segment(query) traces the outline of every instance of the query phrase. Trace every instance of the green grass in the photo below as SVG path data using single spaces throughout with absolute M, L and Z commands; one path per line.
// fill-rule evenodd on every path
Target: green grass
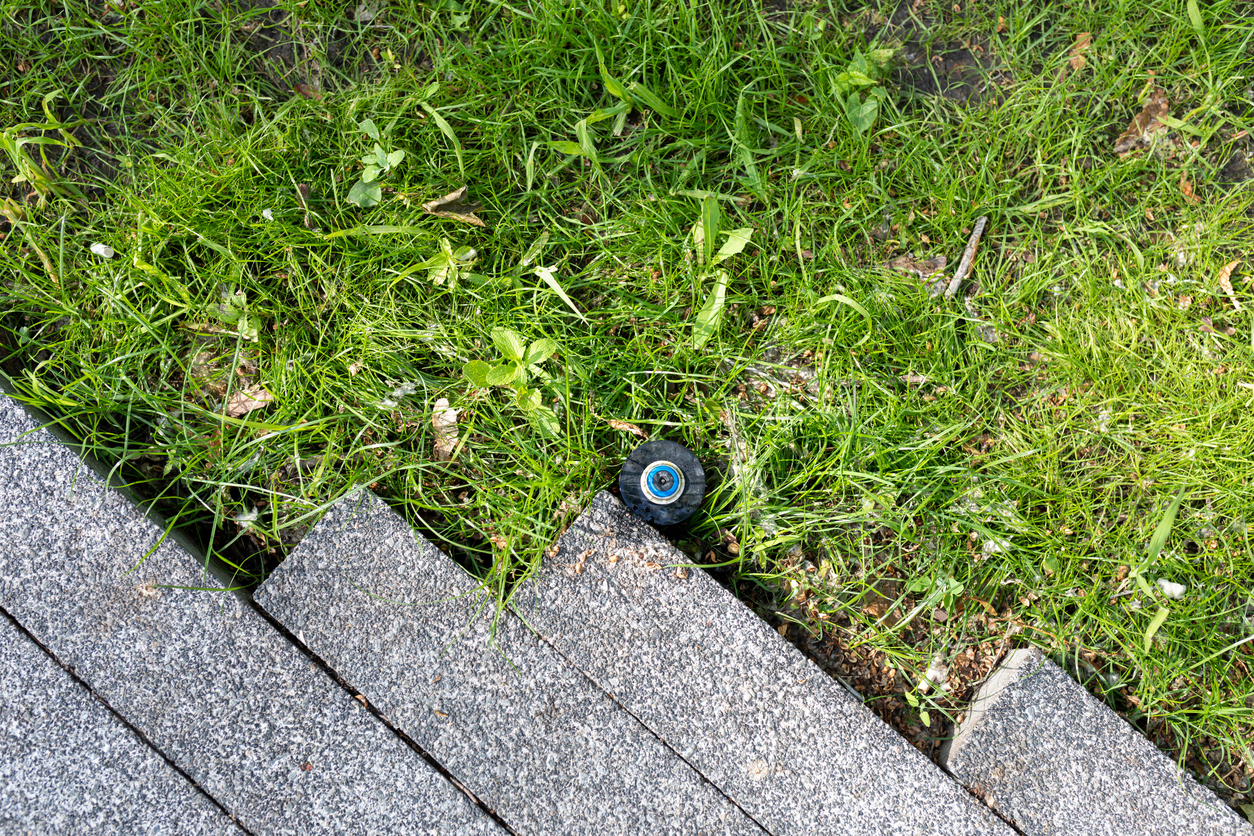
M 964 650 L 984 659 L 1008 642 L 1037 644 L 1229 797 L 1249 803 L 1254 766 L 1254 555 L 1249 542 L 1254 339 L 1250 263 L 1232 272 L 1236 304 L 1217 284 L 1220 267 L 1250 252 L 1252 183 L 1221 183 L 1220 166 L 1251 143 L 1253 22 L 1236 0 L 1202 9 L 1200 32 L 1177 2 L 1023 3 L 952 12 L 952 3 L 921 8 L 922 27 L 882 10 L 796 3 L 775 11 L 741 2 L 383 4 L 370 22 L 317 3 L 260 11 L 238 4 L 167 0 L 106 10 L 68 2 L 0 5 L 0 52 L 19 72 L 0 84 L 0 127 L 45 122 L 45 95 L 82 146 L 46 146 L 56 182 L 86 193 L 27 201 L 23 184 L 7 188 L 25 213 L 0 246 L 3 366 L 20 397 L 47 410 L 179 523 L 208 532 L 203 541 L 247 583 L 259 581 L 331 502 L 355 485 L 370 485 L 505 596 L 639 442 L 610 419 L 689 445 L 720 477 L 704 511 L 676 538 L 696 560 L 728 564 L 738 589 L 772 618 L 816 634 L 811 646 L 871 660 L 874 707 L 918 740 L 943 733 L 979 671 L 960 672 Z M 501 357 L 490 334 L 501 327 L 558 344 L 539 389 L 559 428 L 548 432 L 502 388 L 477 389 L 462 374 L 467 362 Z M 859 134 L 835 90 L 859 48 L 895 48 L 877 126 Z M 921 280 L 880 266 L 907 251 L 957 261 L 977 217 L 990 218 L 973 273 L 956 299 L 930 298 Z M 692 234 L 717 205 L 719 232 L 752 227 L 750 246 L 727 261 L 726 303 L 708 341 L 697 347 L 695 322 L 718 280 Z M 937 56 L 965 44 L 979 48 L 988 89 L 960 103 L 917 84 Z M 361 210 L 346 199 L 373 144 L 356 125 L 369 117 L 407 156 L 385 179 L 381 205 Z M 1155 83 L 1167 91 L 1173 123 L 1152 148 L 1121 159 L 1111 149 Z M 423 214 L 419 206 L 467 183 L 485 229 Z M 460 447 L 451 462 L 435 456 L 432 410 L 440 397 L 459 410 Z M 915 684 L 938 655 L 955 669 L 953 694 L 921 693 Z M 232 420 L 223 415 L 231 396 L 262 385 L 274 403 Z M 1180 490 L 1185 498 L 1164 548 L 1149 561 L 1151 534 Z M 1187 587 L 1150 640 L 1160 578 Z M 619 122 L 596 49 L 636 104 Z M 1060 77 L 1077 33 L 1092 32 L 1085 65 Z M 476 252 L 436 285 L 433 269 L 463 246 Z M 534 271 L 544 265 L 580 313 Z M 870 589 L 893 590 L 882 608 L 868 607 Z M 115 248 L 113 260 L 90 254 L 95 241 Z M 310 187 L 307 220 L 296 186 Z

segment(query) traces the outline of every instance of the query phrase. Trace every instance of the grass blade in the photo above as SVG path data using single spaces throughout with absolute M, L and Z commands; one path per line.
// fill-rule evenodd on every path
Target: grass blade
M 587 319 L 561 287 L 550 268 L 540 266 L 535 269 L 535 274 L 542 279 L 585 324 L 589 323 Z
M 423 101 L 420 105 L 432 119 L 440 130 L 450 142 L 454 150 L 458 165 L 461 178 L 465 180 L 465 169 L 461 144 L 449 123 L 432 107 Z

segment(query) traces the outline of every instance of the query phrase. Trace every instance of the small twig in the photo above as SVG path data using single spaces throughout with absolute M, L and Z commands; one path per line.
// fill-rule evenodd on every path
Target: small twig
M 945 292 L 945 299 L 951 299 L 956 295 L 961 284 L 969 275 L 974 257 L 981 237 L 983 233 L 988 219 L 987 216 L 982 216 L 976 222 L 974 230 L 970 238 L 959 265 Z

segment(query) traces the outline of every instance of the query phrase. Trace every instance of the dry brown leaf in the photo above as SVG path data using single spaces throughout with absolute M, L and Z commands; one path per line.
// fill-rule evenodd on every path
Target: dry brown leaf
M 1187 178 L 1186 172 L 1182 169 L 1179 182 L 1179 189 L 1187 201 L 1191 204 L 1198 204 L 1199 198 L 1194 194 L 1193 185 Z
M 947 263 L 947 257 L 943 255 L 925 260 L 916 259 L 909 255 L 904 255 L 885 263 L 886 268 L 900 272 L 916 274 L 920 279 L 926 279 L 939 272 L 943 271 Z
M 1231 276 L 1235 268 L 1241 263 L 1240 259 L 1231 262 L 1226 265 L 1219 271 L 1218 278 L 1218 282 L 1221 288 L 1232 302 L 1234 309 L 1239 311 L 1241 308 L 1240 304 L 1235 295 L 1234 289 L 1231 280 Z
M 632 423 L 616 419 L 606 419 L 610 426 L 616 430 L 628 432 L 642 439 L 647 440 L 648 436 L 642 429 Z
M 347 369 L 350 374 L 350 376 L 354 376 L 360 372 L 364 367 L 361 362 L 355 362 L 348 365 Z
M 1123 159 L 1134 151 L 1148 146 L 1154 136 L 1166 130 L 1167 126 L 1160 120 L 1168 114 L 1169 102 L 1165 92 L 1159 87 L 1154 87 L 1141 111 L 1133 119 L 1126 130 L 1118 137 L 1113 151 Z
M 261 386 L 253 386 L 233 393 L 224 410 L 227 417 L 237 418 L 254 410 L 265 407 L 274 401 L 274 396 Z
M 459 221 L 481 227 L 486 227 L 485 223 L 474 214 L 481 208 L 480 204 L 467 201 L 468 191 L 468 186 L 464 185 L 458 189 L 440 198 L 423 204 L 422 208 L 424 212 L 435 216 Z
M 1007 27 L 1006 22 L 1004 17 L 999 15 L 996 28 L 996 33 L 1001 33 L 1005 31 Z
M 323 99 L 323 93 L 309 84 L 299 82 L 293 85 L 294 91 L 303 98 L 317 100 Z
M 434 405 L 432 423 L 435 435 L 434 450 L 434 456 L 437 461 L 449 461 L 458 441 L 458 431 L 456 425 L 460 410 L 451 409 L 447 398 L 439 398 Z
M 1082 32 L 1077 34 L 1076 39 L 1071 49 L 1068 65 L 1071 71 L 1079 71 L 1086 65 L 1086 59 L 1084 54 L 1091 44 L 1091 32 Z

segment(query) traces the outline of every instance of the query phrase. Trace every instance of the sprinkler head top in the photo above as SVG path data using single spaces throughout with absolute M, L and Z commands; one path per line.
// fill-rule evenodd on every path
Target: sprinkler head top
M 674 442 L 657 440 L 644 443 L 635 449 L 624 463 L 619 479 L 620 494 L 629 510 L 656 525 L 671 525 L 688 519 L 700 506 L 704 496 L 705 486 L 704 471 L 698 459 L 684 447 Z

